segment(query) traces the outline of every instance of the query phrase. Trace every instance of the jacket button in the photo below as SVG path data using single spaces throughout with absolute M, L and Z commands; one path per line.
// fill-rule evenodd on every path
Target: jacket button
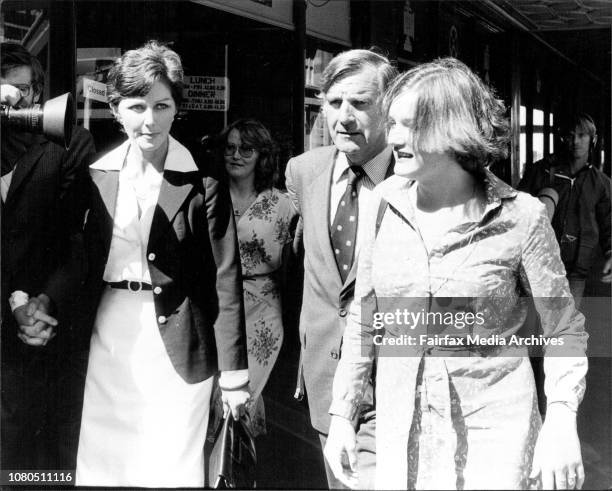
M 341 317 L 346 317 L 347 313 L 347 310 L 343 308 L 340 308 L 338 313 L 339 313 L 340 318 Z
M 167 322 L 167 318 L 163 315 L 158 317 L 158 323 L 161 324 L 165 324 Z
M 337 351 L 336 350 L 332 350 L 330 354 L 331 358 L 335 360 L 338 359 L 339 356 Z
M 148 258 L 149 261 L 154 261 L 156 257 L 155 253 L 149 253 Z
M 158 295 L 162 292 L 162 288 L 158 286 L 157 286 L 153 289 L 153 293 Z

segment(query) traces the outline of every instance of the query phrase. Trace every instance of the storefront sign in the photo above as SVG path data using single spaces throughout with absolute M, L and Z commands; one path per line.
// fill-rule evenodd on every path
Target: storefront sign
M 234 0 L 191 0 L 194 2 L 234 14 L 269 24 L 293 30 L 293 2 L 289 0 L 260 0 L 256 1 Z M 336 3 L 336 0 L 331 3 Z
M 201 111 L 227 111 L 229 107 L 229 78 L 200 75 L 184 76 L 183 101 L 180 108 L 184 110 Z
M 348 47 L 352 46 L 350 32 L 350 2 L 347 0 L 339 0 L 327 1 L 315 0 L 308 3 L 306 10 L 306 30 L 308 35 L 321 39 L 344 45 Z
M 107 102 L 106 84 L 90 79 L 83 77 L 83 95 L 86 99 L 90 99 L 105 103 Z

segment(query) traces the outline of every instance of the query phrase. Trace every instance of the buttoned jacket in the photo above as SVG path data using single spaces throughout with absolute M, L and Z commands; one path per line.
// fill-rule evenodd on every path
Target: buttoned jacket
M 353 298 L 356 272 L 356 260 L 343 283 L 336 263 L 330 239 L 330 197 L 334 164 L 338 150 L 333 146 L 316 148 L 292 159 L 288 163 L 286 171 L 286 183 L 289 194 L 301 216 L 295 239 L 304 250 L 304 287 L 300 320 L 301 362 L 312 424 L 317 431 L 327 434 L 330 420 L 329 410 L 332 398 L 332 383 L 340 355 L 348 307 Z M 388 164 L 387 176 L 393 173 L 393 161 Z M 356 257 L 359 252 L 359 242 L 357 242 Z
M 235 225 L 227 185 L 217 179 L 214 168 L 199 169 L 187 149 L 171 137 L 159 195 L 153 218 L 146 251 L 146 259 L 151 278 L 157 323 L 169 357 L 177 373 L 188 383 L 196 383 L 208 378 L 218 370 L 227 371 L 247 369 L 244 313 Z M 119 177 L 130 143 L 126 142 L 90 166 L 91 184 L 91 203 L 84 227 L 88 274 L 83 290 L 83 323 L 91 328 L 104 287 L 103 277 L 111 242 Z

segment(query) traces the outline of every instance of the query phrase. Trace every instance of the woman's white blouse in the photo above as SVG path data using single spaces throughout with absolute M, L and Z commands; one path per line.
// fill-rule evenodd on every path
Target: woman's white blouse
M 119 184 L 115 211 L 113 231 L 109 254 L 103 278 L 106 282 L 119 282 L 125 280 L 151 283 L 146 256 L 147 245 L 155 208 L 162 182 L 162 174 L 149 164 L 145 167 L 144 171 L 129 163 L 127 158 L 119 173 Z

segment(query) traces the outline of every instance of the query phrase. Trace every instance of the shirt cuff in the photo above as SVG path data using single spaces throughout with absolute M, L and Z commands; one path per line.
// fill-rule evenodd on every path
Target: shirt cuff
M 572 402 L 565 400 L 552 400 L 547 402 L 547 408 L 549 407 L 553 404 L 562 404 L 575 413 L 577 413 L 578 408 L 578 404 L 574 402 Z
M 9 303 L 12 313 L 18 308 L 22 306 L 27 304 L 29 300 L 29 296 L 26 292 L 19 290 L 15 290 L 11 295 L 9 299 Z
M 241 369 L 239 370 L 234 370 L 222 371 L 219 380 L 219 385 L 222 390 L 232 390 L 240 388 L 247 385 L 249 381 L 248 369 Z
M 355 419 L 358 413 L 360 407 L 360 403 L 356 401 L 344 400 L 333 400 L 329 410 L 329 414 L 340 416 L 351 421 Z

